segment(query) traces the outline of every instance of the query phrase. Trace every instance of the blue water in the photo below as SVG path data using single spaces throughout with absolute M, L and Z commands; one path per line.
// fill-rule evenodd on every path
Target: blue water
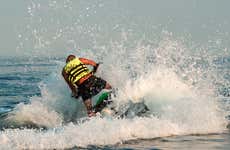
M 57 59 L 49 59 L 45 58 L 41 59 L 37 58 L 33 58 L 33 61 L 28 58 L 14 58 L 8 57 L 10 58 L 1 58 L 0 61 L 0 69 L 1 67 L 0 80 L 1 80 L 0 85 L 1 89 L 0 90 L 0 109 L 1 114 L 7 113 L 8 112 L 12 110 L 17 104 L 22 103 L 29 103 L 29 98 L 33 96 L 41 96 L 41 95 L 38 83 L 41 81 L 52 72 L 54 66 L 56 65 L 54 61 Z

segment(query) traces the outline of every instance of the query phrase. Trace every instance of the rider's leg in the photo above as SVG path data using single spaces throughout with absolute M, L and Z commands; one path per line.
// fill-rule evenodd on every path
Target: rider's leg
M 87 110 L 87 113 L 89 117 L 95 116 L 95 114 L 93 110 L 91 99 L 88 99 L 84 101 L 85 106 Z

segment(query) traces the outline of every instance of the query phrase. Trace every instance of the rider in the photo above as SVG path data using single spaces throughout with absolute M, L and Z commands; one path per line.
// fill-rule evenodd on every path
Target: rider
M 72 92 L 72 97 L 79 98 L 77 97 L 81 96 L 86 107 L 87 111 L 89 117 L 94 116 L 95 116 L 95 112 L 93 110 L 91 99 L 94 95 L 98 94 L 102 89 L 110 89 L 112 88 L 109 83 L 108 83 L 104 80 L 100 78 L 95 76 L 94 74 L 97 70 L 99 64 L 91 60 L 84 58 L 78 58 L 74 55 L 69 55 L 66 60 L 66 64 L 63 69 L 62 74 L 64 78 Z M 93 66 L 93 71 L 89 70 L 86 65 L 90 65 Z

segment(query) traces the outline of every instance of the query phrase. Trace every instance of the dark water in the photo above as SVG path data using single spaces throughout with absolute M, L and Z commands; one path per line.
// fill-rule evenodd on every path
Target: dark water
M 122 148 L 141 149 L 169 149 L 201 149 L 225 149 L 223 150 L 229 149 L 230 145 L 229 139 L 230 141 L 230 135 L 228 134 L 215 134 L 211 135 L 203 135 L 183 136 L 179 136 L 171 137 L 146 140 L 130 141 L 126 142 L 118 147 L 118 148 Z
M 130 141 L 123 142 L 122 144 L 119 144 L 111 146 L 88 146 L 87 148 L 75 147 L 72 149 L 96 149 L 111 150 L 116 149 L 125 150 L 134 149 L 163 150 L 179 149 L 188 150 L 196 149 L 197 150 L 228 150 L 230 146 L 230 133 L 225 133 L 227 134 L 219 134 L 199 135 L 179 136 L 175 136 L 162 138 L 146 139 L 142 139 Z

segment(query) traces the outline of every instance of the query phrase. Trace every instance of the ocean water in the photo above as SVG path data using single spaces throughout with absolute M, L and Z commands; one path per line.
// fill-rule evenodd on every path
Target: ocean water
M 230 37 L 229 24 L 228 2 L 215 3 L 215 1 L 201 2 L 194 0 L 185 3 L 180 1 L 167 2 L 149 1 L 144 3 L 136 0 L 122 2 L 101 0 L 90 1 L 82 0 L 77 1 L 71 0 L 55 1 L 30 0 L 24 2 L 27 4 L 24 18 L 20 18 L 15 28 L 18 43 L 16 49 L 15 54 L 8 57 L 0 56 L 0 149 L 203 149 L 222 149 L 226 150 L 230 149 L 230 134 L 229 130 L 230 112 Z M 88 119 L 81 99 L 73 99 L 69 90 L 61 75 L 61 70 L 65 63 L 65 57 L 69 54 L 74 54 L 80 57 L 85 57 L 102 63 L 96 75 L 106 79 L 116 90 L 116 96 L 111 98 L 120 110 L 130 102 L 144 102 L 150 110 L 150 116 L 146 117 L 123 118 L 103 117 L 98 116 Z
M 229 120 L 229 88 L 221 84 L 222 80 L 229 81 L 229 68 L 230 58 L 226 57 L 216 58 L 208 64 L 204 62 L 195 65 L 205 65 L 204 70 L 198 70 L 201 78 L 205 73 L 205 78 L 201 79 L 195 83 L 188 80 L 189 74 L 184 75 L 178 74 L 180 70 L 173 70 L 163 65 L 159 66 L 162 62 L 153 57 L 151 61 L 146 58 L 144 63 L 151 68 L 146 72 L 132 70 L 129 63 L 127 66 L 117 65 L 117 71 L 120 66 L 119 73 L 113 73 L 111 66 L 107 61 L 112 61 L 121 63 L 114 60 L 104 60 L 105 64 L 101 64 L 98 74 L 110 81 L 113 86 L 118 88 L 118 94 L 114 99 L 118 105 L 124 104 L 129 100 L 136 102 L 143 100 L 148 107 L 153 115 L 149 117 L 136 117 L 132 119 L 100 118 L 100 117 L 93 118 L 85 122 L 79 122 L 79 119 L 85 117 L 85 111 L 80 99 L 77 100 L 70 98 L 70 92 L 62 78 L 60 73 L 61 69 L 64 64 L 64 58 L 36 58 L 1 58 L 1 94 L 0 100 L 1 120 L 1 130 L 0 135 L 1 149 L 52 149 L 56 148 L 61 149 L 65 148 L 86 149 L 229 149 L 229 130 L 227 127 Z M 205 71 L 218 72 L 215 76 L 208 77 Z M 217 77 L 214 83 L 206 82 L 206 80 L 212 77 Z M 189 78 L 192 80 L 195 74 Z M 115 74 L 119 76 L 114 78 Z M 190 61 L 186 59 L 182 61 Z M 193 65 L 194 69 L 198 69 Z

